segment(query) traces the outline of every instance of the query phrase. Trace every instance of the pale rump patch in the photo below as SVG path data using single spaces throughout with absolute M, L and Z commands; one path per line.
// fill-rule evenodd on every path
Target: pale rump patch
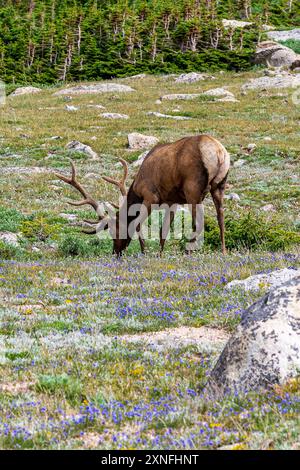
M 223 145 L 215 139 L 209 136 L 205 137 L 199 141 L 199 149 L 202 156 L 202 160 L 204 165 L 207 170 L 209 178 L 209 184 L 213 181 L 217 184 L 223 181 L 229 170 L 230 166 L 230 156 Z

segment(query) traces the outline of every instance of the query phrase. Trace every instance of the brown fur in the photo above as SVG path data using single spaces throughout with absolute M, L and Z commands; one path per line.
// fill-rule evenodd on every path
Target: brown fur
M 230 164 L 230 157 L 223 145 L 211 136 L 205 135 L 186 137 L 174 143 L 158 145 L 148 154 L 134 180 L 127 197 L 128 207 L 136 203 L 143 203 L 147 210 L 140 219 L 145 220 L 151 211 L 151 205 L 156 204 L 190 204 L 193 208 L 193 220 L 195 224 L 195 214 L 194 209 L 197 204 L 201 204 L 208 192 L 211 192 L 216 208 L 220 229 L 223 253 L 225 253 L 223 201 L 225 186 Z M 114 241 L 114 252 L 120 255 L 129 244 L 132 239 L 128 236 L 127 240 L 119 240 L 117 235 Z M 132 218 L 127 216 L 123 219 L 125 204 L 117 215 L 118 224 L 131 222 Z

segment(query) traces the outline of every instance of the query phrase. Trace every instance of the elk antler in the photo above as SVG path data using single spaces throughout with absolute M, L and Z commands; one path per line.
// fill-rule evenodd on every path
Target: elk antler
M 81 201 L 76 202 L 74 201 L 68 201 L 68 204 L 79 207 L 85 205 L 90 205 L 95 211 L 97 213 L 98 219 L 97 221 L 84 221 L 90 225 L 96 225 L 107 217 L 103 210 L 102 205 L 93 198 L 91 196 L 77 180 L 76 178 L 77 174 L 76 169 L 74 162 L 70 160 L 72 172 L 71 177 L 67 177 L 59 173 L 55 173 L 55 176 L 64 182 L 75 188 L 82 195 L 84 199 Z M 98 232 L 94 229 L 92 231 L 82 230 L 88 234 L 94 234 Z
M 119 181 L 110 177 L 104 176 L 101 178 L 105 181 L 110 183 L 119 188 L 120 191 L 123 197 L 127 196 L 126 182 L 128 177 L 128 165 L 126 161 L 124 159 L 120 158 L 119 160 L 121 163 L 123 167 L 124 171 L 123 177 Z M 118 208 L 119 207 L 113 204 L 114 207 Z

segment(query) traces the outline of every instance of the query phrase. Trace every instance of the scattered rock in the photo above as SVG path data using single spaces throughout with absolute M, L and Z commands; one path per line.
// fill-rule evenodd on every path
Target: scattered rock
M 242 159 L 240 159 L 236 161 L 233 166 L 237 168 L 242 167 L 246 162 L 246 160 Z
M 251 290 L 255 290 L 267 287 L 276 287 L 300 275 L 300 269 L 289 269 L 285 268 L 280 270 L 262 274 L 257 274 L 249 277 L 243 280 L 236 280 L 232 281 L 226 285 L 226 289 L 229 290 L 236 287 L 240 287 L 247 291 Z
M 216 78 L 214 77 L 210 77 L 209 75 L 202 73 L 192 72 L 190 73 L 186 73 L 182 74 L 178 77 L 175 80 L 176 83 L 193 83 L 204 80 L 208 78 Z
M 204 95 L 219 98 L 215 101 L 224 102 L 238 102 L 240 101 L 236 99 L 233 93 L 229 91 L 224 88 L 216 88 L 207 91 L 203 93 Z
M 70 112 L 78 111 L 79 109 L 79 107 L 67 105 L 66 104 L 65 109 Z
M 257 147 L 258 146 L 254 143 L 250 143 L 249 145 L 248 143 L 247 150 L 249 153 L 253 153 L 253 152 Z
M 128 140 L 129 148 L 132 149 L 137 149 L 150 148 L 158 144 L 159 140 L 159 139 L 153 136 L 149 136 L 137 133 L 132 133 L 128 135 Z
M 155 104 L 159 105 L 162 104 L 162 101 L 159 99 L 155 101 Z
M 161 99 L 162 100 L 174 101 L 179 100 L 191 100 L 196 99 L 202 96 L 202 94 L 198 94 L 170 94 L 162 96 Z
M 265 138 L 264 136 L 264 141 L 268 142 L 272 141 L 272 138 L 268 136 L 266 136 Z
M 21 87 L 16 89 L 10 96 L 19 96 L 38 93 L 42 91 L 40 88 L 29 86 L 25 87 Z
M 154 116 L 162 118 L 167 118 L 177 120 L 190 120 L 191 118 L 183 116 L 177 116 L 164 114 L 157 112 L 148 112 L 147 115 L 152 116 Z
M 211 89 L 203 93 L 204 95 L 216 97 L 222 97 L 227 96 L 234 97 L 233 93 L 224 88 L 213 88 L 215 89 Z
M 276 210 L 273 204 L 268 204 L 264 206 L 261 209 L 262 211 L 267 212 L 275 212 Z
M 275 67 L 291 67 L 292 65 L 299 57 L 293 50 L 287 47 L 272 41 L 264 41 L 266 42 L 259 43 L 256 50 L 254 61 L 257 64 L 270 66 Z
M 172 328 L 162 331 L 151 333 L 145 333 L 133 335 L 124 335 L 119 337 L 119 339 L 128 342 L 142 342 L 155 348 L 162 351 L 170 348 L 174 349 L 179 347 L 183 347 L 188 345 L 195 344 L 204 350 L 217 351 L 222 349 L 229 337 L 228 333 L 222 330 L 206 327 L 205 326 L 200 328 L 184 327 Z
M 19 238 L 18 234 L 10 232 L 0 232 L 0 240 L 11 245 L 15 246 L 19 246 Z
M 107 109 L 103 106 L 101 105 L 88 104 L 87 107 L 89 108 L 93 108 L 103 110 Z
M 126 78 L 133 80 L 137 80 L 146 78 L 148 76 L 144 73 L 139 73 L 141 74 L 137 74 Z
M 128 86 L 114 83 L 98 83 L 96 84 L 84 85 L 80 85 L 63 89 L 58 91 L 54 93 L 54 96 L 69 95 L 95 94 L 106 93 L 112 93 L 132 92 L 136 90 Z
M 236 201 L 240 201 L 240 198 L 238 194 L 236 193 L 230 193 L 230 194 L 225 196 L 226 199 Z
M 77 220 L 77 216 L 74 214 L 60 213 L 59 216 L 67 220 L 72 222 Z
M 125 114 L 113 113 L 103 113 L 99 116 L 101 116 L 105 119 L 129 119 L 129 116 Z
M 144 152 L 138 157 L 138 159 L 137 160 L 133 162 L 132 166 L 135 167 L 140 167 L 145 159 L 149 152 L 148 150 Z
M 282 385 L 300 373 L 300 277 L 298 269 L 298 275 L 284 284 L 274 287 L 270 292 L 244 312 L 239 326 L 228 342 L 211 374 L 205 389 L 210 397 L 218 400 L 228 393 L 242 393 L 252 391 L 266 390 L 275 385 Z
M 98 159 L 98 155 L 97 153 L 93 151 L 91 147 L 78 141 L 75 140 L 70 142 L 66 145 L 66 149 L 73 151 L 81 152 L 92 157 L 92 160 L 94 160 Z
M 252 25 L 254 23 L 245 21 L 233 20 L 223 19 L 222 22 L 224 28 L 227 29 L 233 29 L 242 28 L 242 29 Z
M 258 89 L 281 88 L 290 88 L 300 86 L 300 75 L 285 74 L 281 74 L 274 77 L 269 77 L 265 76 L 252 79 L 247 83 L 243 85 L 242 89 L 245 90 L 254 89 L 252 90 Z

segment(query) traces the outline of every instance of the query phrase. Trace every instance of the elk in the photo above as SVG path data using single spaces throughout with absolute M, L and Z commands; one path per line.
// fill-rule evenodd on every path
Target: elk
M 117 209 L 116 214 L 112 214 L 108 206 L 108 213 L 100 210 L 100 204 L 96 202 L 91 197 L 77 181 L 75 167 L 72 163 L 72 177 L 68 178 L 60 174 L 56 174 L 57 177 L 76 188 L 83 196 L 84 200 L 73 204 L 78 206 L 86 204 L 91 205 L 98 214 L 97 229 L 88 233 L 93 233 L 109 227 L 110 219 L 115 221 L 115 229 L 112 234 L 113 240 L 113 253 L 120 256 L 130 243 L 134 233 L 138 232 L 142 253 L 144 249 L 144 242 L 141 231 L 142 224 L 151 213 L 153 208 L 161 206 L 172 207 L 169 217 L 165 217 L 160 233 L 160 243 L 162 252 L 170 225 L 174 218 L 177 205 L 188 204 L 191 210 L 195 239 L 200 232 L 197 217 L 197 206 L 202 204 L 206 196 L 210 191 L 216 210 L 220 233 L 222 252 L 226 255 L 223 202 L 226 183 L 230 166 L 230 156 L 222 144 L 214 138 L 208 135 L 199 135 L 181 139 L 173 143 L 159 144 L 150 151 L 143 162 L 128 191 L 125 184 L 128 174 L 128 168 L 125 161 L 121 160 L 124 170 L 124 176 L 120 182 L 108 177 L 103 177 L 106 181 L 115 185 L 121 190 L 124 200 L 120 207 L 114 205 Z M 134 206 L 139 208 L 138 212 L 133 213 L 130 209 Z

